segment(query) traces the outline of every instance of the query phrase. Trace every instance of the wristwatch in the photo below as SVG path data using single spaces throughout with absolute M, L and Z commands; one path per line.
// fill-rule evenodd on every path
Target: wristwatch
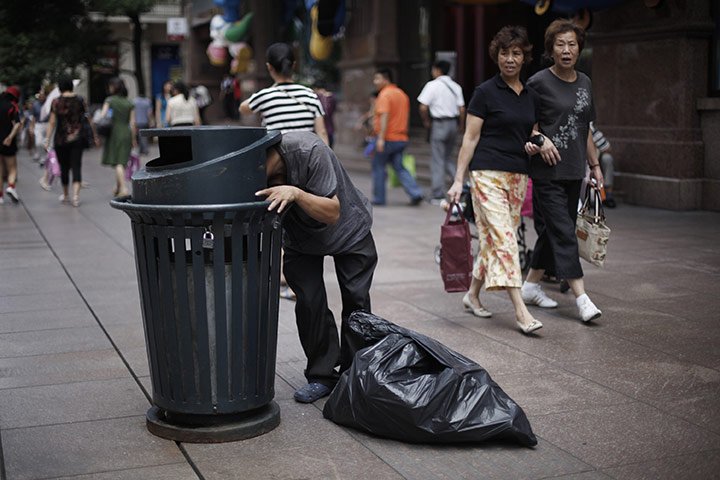
M 531 136 L 529 140 L 530 142 L 539 147 L 542 147 L 544 143 L 545 137 L 541 134 L 536 134 L 538 135 Z

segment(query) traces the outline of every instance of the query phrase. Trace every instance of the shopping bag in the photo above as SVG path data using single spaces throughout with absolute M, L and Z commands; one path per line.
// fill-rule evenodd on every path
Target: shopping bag
M 106 115 L 102 117 L 102 110 L 98 109 L 93 116 L 93 121 L 97 134 L 105 137 L 109 137 L 112 132 L 112 109 L 109 109 Z
M 54 149 L 50 149 L 48 152 L 45 164 L 45 166 L 47 173 L 47 181 L 48 185 L 51 185 L 55 177 L 60 177 L 61 173 L 60 165 L 59 164 L 56 153 Z
M 407 442 L 424 443 L 448 443 L 477 442 L 492 439 L 512 441 L 524 446 L 535 446 L 537 441 L 526 415 L 520 406 L 501 389 L 481 366 L 433 339 L 368 313 L 357 311 L 351 314 L 347 322 L 349 339 L 358 350 L 349 369 L 343 373 L 323 408 L 323 416 L 336 423 L 381 436 Z
M 468 222 L 464 215 L 452 215 L 456 208 L 462 213 L 462 208 L 459 204 L 455 203 L 448 208 L 445 221 L 441 227 L 440 246 L 440 270 L 446 292 L 460 292 L 468 290 L 471 282 L 472 276 L 473 259 L 471 249 L 471 237 Z
M 528 218 L 533 218 L 532 192 L 532 180 L 528 178 L 528 183 L 526 193 L 521 209 L 521 216 Z
M 125 170 L 125 176 L 126 180 L 130 181 L 132 179 L 132 175 L 140 169 L 140 158 L 138 153 L 134 151 L 131 151 Z
M 416 178 L 416 171 L 415 156 L 408 154 L 404 154 L 402 160 L 402 164 L 404 168 L 408 171 L 413 178 Z M 390 187 L 397 187 L 401 186 L 401 184 L 394 169 L 391 164 L 387 165 L 388 178 L 388 182 Z
M 576 228 L 576 233 L 580 257 L 597 266 L 602 268 L 607 252 L 607 246 L 611 231 L 605 222 L 605 215 L 599 190 L 593 187 L 588 186 L 585 199 L 577 215 Z M 591 197 L 594 197 L 594 206 L 590 205 L 591 201 Z

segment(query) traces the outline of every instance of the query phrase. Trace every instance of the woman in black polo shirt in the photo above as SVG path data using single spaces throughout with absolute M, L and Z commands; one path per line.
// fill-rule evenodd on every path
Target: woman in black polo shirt
M 450 200 L 456 202 L 460 199 L 465 173 L 469 166 L 473 205 L 478 232 L 480 248 L 473 272 L 473 279 L 470 289 L 463 299 L 463 305 L 477 316 L 486 317 L 492 315 L 481 306 L 478 296 L 484 282 L 487 290 L 507 290 L 514 307 L 518 327 L 527 334 L 541 328 L 542 324 L 530 314 L 521 297 L 520 290 L 522 279 L 517 241 L 515 233 L 520 220 L 520 213 L 528 182 L 528 159 L 524 146 L 537 120 L 535 97 L 521 84 L 520 75 L 523 64 L 530 61 L 531 46 L 524 27 L 508 26 L 500 30 L 490 44 L 490 56 L 499 65 L 500 73 L 477 87 L 469 104 L 465 133 L 459 154 L 455 180 L 448 193 Z
M 542 149 L 531 143 L 526 144 L 527 153 L 534 155 L 530 161 L 530 174 L 533 180 L 533 209 L 538 237 L 531 261 L 531 267 L 521 291 L 525 303 L 552 309 L 558 305 L 541 290 L 539 281 L 546 269 L 554 269 L 556 277 L 566 279 L 575 296 L 580 319 L 586 323 L 601 316 L 601 312 L 585 293 L 582 268 L 580 264 L 575 227 L 578 200 L 587 163 L 598 188 L 603 186 L 603 178 L 592 137 L 589 133 L 590 123 L 595 117 L 590 78 L 574 69 L 583 46 L 585 34 L 582 28 L 568 20 L 560 19 L 550 23 L 545 33 L 545 55 L 553 59 L 554 64 L 532 76 L 526 84 L 538 97 L 538 120 Z

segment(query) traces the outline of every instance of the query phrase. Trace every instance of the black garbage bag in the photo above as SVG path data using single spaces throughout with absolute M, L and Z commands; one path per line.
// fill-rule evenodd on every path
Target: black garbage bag
M 372 314 L 355 311 L 348 320 L 357 352 L 350 368 L 343 373 L 325 405 L 323 412 L 324 417 L 336 423 L 385 437 L 408 442 L 425 443 L 444 443 L 477 442 L 490 439 L 511 440 L 526 446 L 535 446 L 537 442 L 525 413 L 491 378 L 481 366 L 429 337 L 396 325 Z

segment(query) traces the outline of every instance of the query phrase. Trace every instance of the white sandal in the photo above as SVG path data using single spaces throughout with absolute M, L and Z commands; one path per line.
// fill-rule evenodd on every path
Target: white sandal
M 475 316 L 483 318 L 488 318 L 492 316 L 492 312 L 489 311 L 482 306 L 478 307 L 475 307 L 470 300 L 469 292 L 464 295 L 462 302 L 466 310 L 471 311 Z
M 530 324 L 526 326 L 521 323 L 519 321 L 515 321 L 517 325 L 523 333 L 527 335 L 543 327 L 543 324 L 539 321 L 535 319 L 534 318 Z

